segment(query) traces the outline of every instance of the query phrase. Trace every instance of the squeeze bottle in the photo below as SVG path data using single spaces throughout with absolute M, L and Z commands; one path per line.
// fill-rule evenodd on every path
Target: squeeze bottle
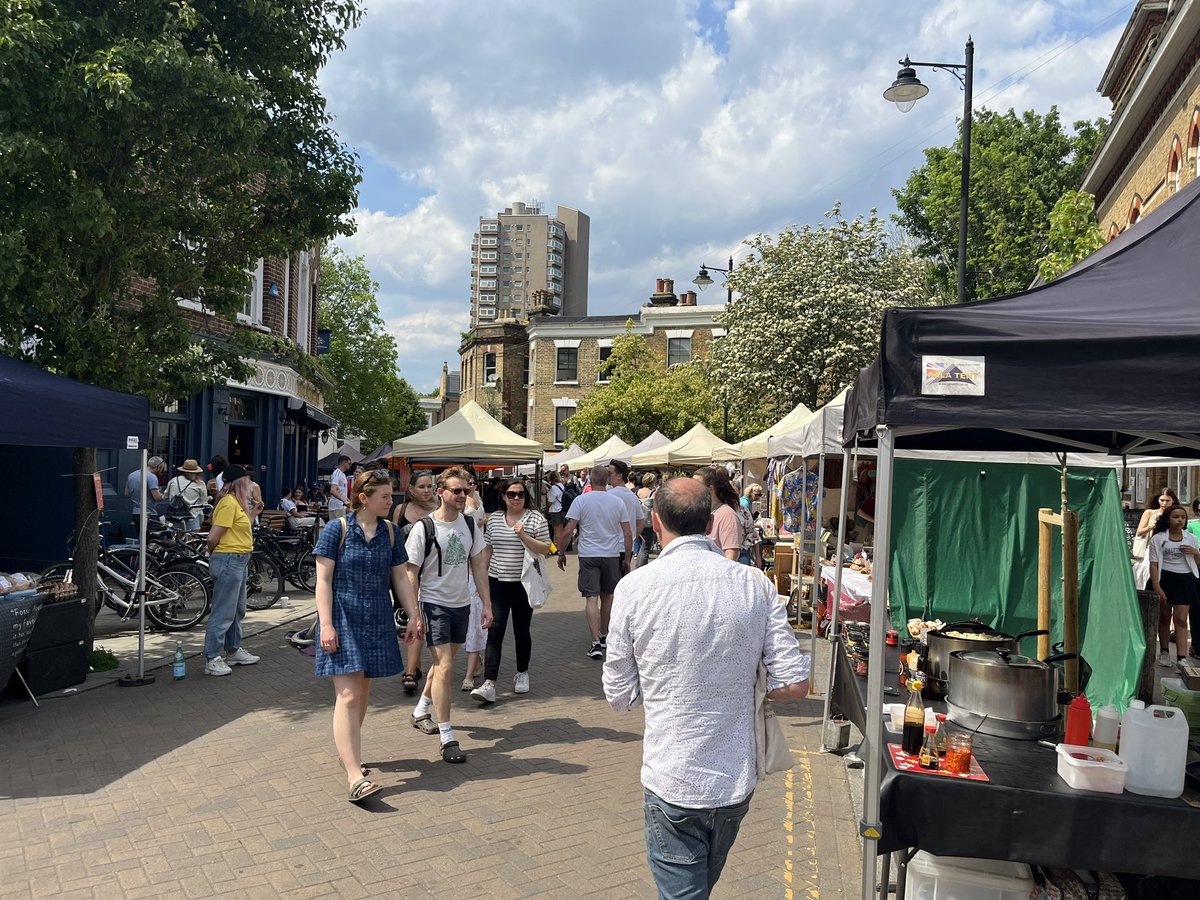
M 1091 725 L 1091 709 L 1086 696 L 1081 694 L 1072 701 L 1067 712 L 1064 739 L 1065 744 L 1088 747 Z
M 1092 734 L 1092 747 L 1116 751 L 1119 722 L 1118 713 L 1113 704 L 1109 703 L 1098 709 Z

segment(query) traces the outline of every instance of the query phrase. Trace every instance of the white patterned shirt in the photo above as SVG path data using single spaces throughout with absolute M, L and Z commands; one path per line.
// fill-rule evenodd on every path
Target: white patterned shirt
M 741 803 L 754 789 L 757 781 L 754 724 L 754 684 L 759 661 L 766 663 L 769 690 L 807 680 L 811 661 L 802 653 L 773 583 L 759 570 L 726 558 L 707 536 L 696 535 L 674 538 L 655 561 L 626 575 L 616 588 L 608 634 L 603 680 L 606 697 L 616 711 L 625 711 L 642 702 L 646 710 L 641 780 L 644 787 L 669 803 L 686 808 L 709 809 Z

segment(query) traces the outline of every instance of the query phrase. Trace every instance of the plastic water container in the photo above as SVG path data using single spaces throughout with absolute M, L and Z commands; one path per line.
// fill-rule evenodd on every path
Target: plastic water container
M 911 860 L 907 868 L 906 900 L 1028 900 L 1035 884 L 1027 865 L 1017 862 L 935 856 L 920 850 Z
M 1057 773 L 1071 788 L 1118 794 L 1123 793 L 1129 766 L 1113 751 L 1096 747 L 1085 747 L 1058 743 L 1056 750 L 1058 755 Z
M 1172 707 L 1155 705 L 1139 709 L 1131 704 L 1122 721 L 1119 756 L 1129 765 L 1124 789 L 1138 794 L 1171 798 L 1179 797 L 1184 790 L 1188 735 L 1188 724 L 1182 710 Z

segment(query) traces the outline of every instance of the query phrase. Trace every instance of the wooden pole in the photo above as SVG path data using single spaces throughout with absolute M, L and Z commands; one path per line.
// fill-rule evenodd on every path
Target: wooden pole
M 1079 631 L 1078 533 L 1079 527 L 1078 514 L 1068 509 L 1063 516 L 1063 624 L 1064 652 L 1078 654 L 1080 650 Z M 1065 662 L 1066 688 L 1073 693 L 1079 693 L 1079 663 L 1077 658 Z
M 1049 508 L 1039 510 L 1038 516 L 1039 528 L 1038 569 L 1038 616 L 1037 629 L 1049 631 L 1051 627 L 1051 600 L 1052 548 L 1053 526 L 1051 521 L 1054 515 Z M 1039 659 L 1044 659 L 1050 655 L 1050 634 L 1038 636 L 1037 655 Z

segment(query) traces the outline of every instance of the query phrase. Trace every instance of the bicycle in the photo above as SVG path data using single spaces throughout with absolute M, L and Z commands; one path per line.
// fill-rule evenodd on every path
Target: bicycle
M 307 532 L 285 536 L 268 526 L 255 526 L 254 531 L 254 548 L 247 573 L 247 608 L 255 610 L 268 609 L 277 602 L 282 594 L 285 580 L 298 589 L 308 592 L 315 592 L 315 577 L 316 571 L 312 540 Z

